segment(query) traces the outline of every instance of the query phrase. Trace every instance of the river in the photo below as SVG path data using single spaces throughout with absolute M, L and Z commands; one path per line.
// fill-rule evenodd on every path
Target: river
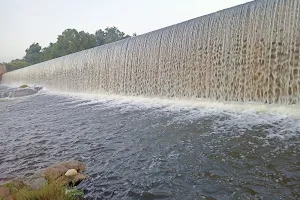
M 199 107 L 187 106 L 183 103 L 167 104 L 160 102 L 137 101 L 135 97 L 129 98 L 95 98 L 56 93 L 44 89 L 35 95 L 17 98 L 0 98 L 0 178 L 15 176 L 27 176 L 43 168 L 55 163 L 72 159 L 77 159 L 82 161 L 87 165 L 86 172 L 90 177 L 78 186 L 83 189 L 87 199 L 194 199 L 300 199 L 300 125 L 299 118 L 286 114 L 272 113 L 267 110 L 258 112 L 250 109 L 234 110 L 211 107 Z M 8 89 L 1 85 L 0 93 Z

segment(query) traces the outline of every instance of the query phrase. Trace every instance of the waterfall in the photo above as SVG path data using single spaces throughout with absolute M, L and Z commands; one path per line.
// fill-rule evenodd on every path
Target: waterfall
M 71 92 L 105 92 L 117 94 L 134 96 L 139 95 L 154 97 L 203 98 L 222 101 L 250 101 L 266 103 L 287 104 L 300 104 L 300 0 L 257 0 L 252 2 L 217 12 L 145 34 L 83 51 L 7 73 L 3 75 L 3 83 L 34 84 L 42 85 L 50 89 Z

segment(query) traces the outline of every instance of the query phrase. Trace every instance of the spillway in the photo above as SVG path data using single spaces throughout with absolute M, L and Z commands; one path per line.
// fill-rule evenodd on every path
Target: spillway
M 102 93 L 110 93 L 134 96 L 190 98 L 203 98 L 221 101 L 259 102 L 277 104 L 300 104 L 300 0 L 257 0 L 252 2 L 217 12 L 145 34 L 83 51 L 62 57 L 4 74 L 2 82 L 6 84 L 38 84 L 54 90 L 71 92 Z

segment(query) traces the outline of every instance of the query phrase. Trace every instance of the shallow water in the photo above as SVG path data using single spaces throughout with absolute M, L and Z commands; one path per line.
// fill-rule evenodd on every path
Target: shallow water
M 87 165 L 86 171 L 90 178 L 80 185 L 88 199 L 155 199 L 160 198 L 171 199 L 300 199 L 300 120 L 282 114 L 258 113 L 254 111 L 222 111 L 222 109 L 198 108 L 157 104 L 148 105 L 114 99 L 93 99 L 55 94 L 44 90 L 35 95 L 11 99 L 0 99 L 0 178 L 15 176 L 26 176 L 51 164 L 70 159 L 79 159 Z M 0 86 L 0 92 L 6 89 Z

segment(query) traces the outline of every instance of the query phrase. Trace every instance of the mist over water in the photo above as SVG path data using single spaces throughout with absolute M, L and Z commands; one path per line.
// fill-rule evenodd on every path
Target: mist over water
M 251 101 L 264 103 L 289 104 L 300 104 L 300 98 L 300 19 L 300 2 L 296 0 L 258 0 L 249 3 L 181 23 L 139 36 L 73 54 L 5 74 L 3 78 L 3 83 L 34 84 L 42 85 L 50 89 L 63 92 L 110 93 L 131 96 L 141 95 L 151 97 L 201 98 L 223 101 L 235 101 L 246 102 Z

